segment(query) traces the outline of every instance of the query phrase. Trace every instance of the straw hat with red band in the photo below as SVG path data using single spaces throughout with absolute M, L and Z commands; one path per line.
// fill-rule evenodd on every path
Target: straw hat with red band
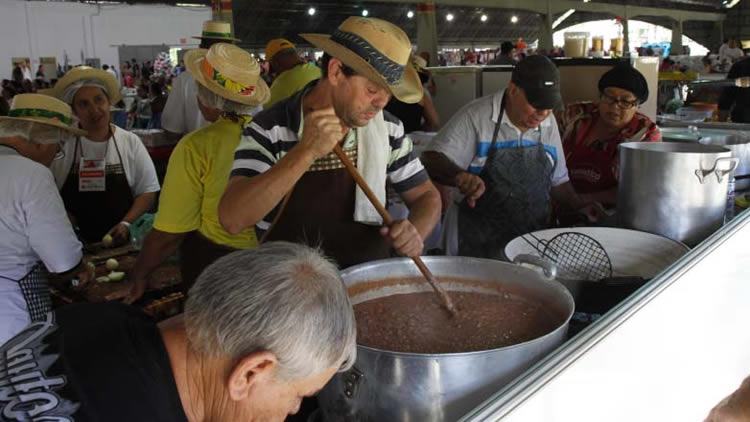
M 374 18 L 348 17 L 332 35 L 322 34 L 300 34 L 305 40 L 341 61 L 360 75 L 387 87 L 396 98 L 405 103 L 415 103 L 421 100 L 423 92 L 419 77 L 411 62 L 411 43 L 404 31 L 389 22 Z
M 7 116 L 0 116 L 0 121 L 26 121 L 56 127 L 77 135 L 85 136 L 87 132 L 83 130 L 76 128 L 71 109 L 69 105 L 60 100 L 47 95 L 37 94 L 19 94 L 14 97 L 9 111 Z
M 253 106 L 260 105 L 266 102 L 270 96 L 270 90 L 260 75 L 260 67 L 256 60 L 246 51 L 234 45 L 225 43 L 216 43 L 209 49 L 196 49 L 188 51 L 184 58 L 186 68 L 197 82 L 221 97 L 242 104 Z
M 215 21 L 204 21 L 202 28 L 201 36 L 197 36 L 191 37 L 197 39 L 207 39 L 222 40 L 228 42 L 239 42 L 240 40 L 231 36 L 231 27 L 230 23 L 222 21 Z

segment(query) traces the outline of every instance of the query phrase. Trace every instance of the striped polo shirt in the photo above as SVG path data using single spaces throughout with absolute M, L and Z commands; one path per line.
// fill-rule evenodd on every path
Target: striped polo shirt
M 300 141 L 303 129 L 302 100 L 305 94 L 314 87 L 317 81 L 313 81 L 301 91 L 256 115 L 252 121 L 243 128 L 243 134 L 235 153 L 231 176 L 253 177 L 268 170 Z M 420 185 L 429 179 L 418 157 L 414 154 L 412 142 L 405 134 L 402 123 L 390 113 L 382 111 L 387 128 L 391 152 L 387 169 L 387 179 L 396 192 L 401 193 Z M 272 211 L 255 225 L 261 232 L 267 230 L 278 210 L 279 204 Z M 356 150 L 357 142 L 354 130 L 350 130 L 342 146 L 344 150 Z

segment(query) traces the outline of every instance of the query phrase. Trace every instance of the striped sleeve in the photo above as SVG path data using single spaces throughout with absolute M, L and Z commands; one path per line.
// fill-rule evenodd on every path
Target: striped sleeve
M 240 141 L 234 155 L 234 161 L 231 172 L 231 176 L 238 176 L 251 177 L 263 173 L 272 167 L 278 160 L 276 148 L 271 132 L 264 129 L 256 123 L 252 122 L 243 129 Z
M 429 179 L 425 169 L 413 149 L 413 144 L 410 138 L 404 134 L 403 124 L 397 119 L 390 114 L 384 113 L 386 124 L 388 128 L 391 153 L 387 170 L 388 177 L 395 191 L 401 193 L 411 189 L 422 184 Z

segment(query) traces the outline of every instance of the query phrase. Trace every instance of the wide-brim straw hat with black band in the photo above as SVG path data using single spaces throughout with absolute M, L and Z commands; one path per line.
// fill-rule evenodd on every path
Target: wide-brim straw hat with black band
M 242 40 L 232 37 L 231 32 L 231 27 L 230 23 L 222 21 L 215 21 L 204 21 L 202 28 L 202 32 L 200 36 L 194 36 L 191 38 L 200 39 L 206 39 L 223 40 L 229 42 L 238 42 Z
M 270 98 L 270 91 L 267 85 L 260 76 L 260 67 L 256 60 L 246 51 L 232 44 L 224 43 L 213 44 L 210 49 L 196 49 L 188 51 L 185 55 L 184 60 L 186 68 L 197 82 L 221 97 L 238 103 L 253 106 L 265 103 Z
M 0 121 L 26 121 L 54 127 L 62 129 L 76 135 L 85 136 L 87 132 L 75 127 L 75 123 L 70 106 L 64 102 L 58 99 L 47 95 L 39 94 L 19 94 L 14 97 L 9 111 L 7 116 L 0 116 Z
M 348 17 L 333 34 L 300 34 L 300 36 L 315 46 L 341 61 L 360 75 L 386 86 L 395 97 L 404 103 L 416 103 L 422 99 L 423 91 L 419 77 L 410 60 L 411 52 L 411 43 L 404 31 L 389 22 L 380 19 L 360 17 Z
M 70 70 L 58 80 L 54 87 L 50 89 L 40 90 L 39 93 L 52 96 L 65 101 L 64 97 L 68 87 L 79 81 L 90 80 L 96 81 L 103 86 L 109 99 L 111 104 L 116 104 L 122 99 L 122 95 L 120 91 L 120 86 L 116 78 L 110 73 L 104 70 L 94 68 L 87 66 L 79 66 Z

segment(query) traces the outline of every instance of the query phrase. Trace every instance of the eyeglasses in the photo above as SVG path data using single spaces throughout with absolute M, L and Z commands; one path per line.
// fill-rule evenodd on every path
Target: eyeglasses
M 615 105 L 619 108 L 623 110 L 628 110 L 635 107 L 640 103 L 637 99 L 631 101 L 621 98 L 611 96 L 603 92 L 601 95 L 602 100 L 610 105 Z

